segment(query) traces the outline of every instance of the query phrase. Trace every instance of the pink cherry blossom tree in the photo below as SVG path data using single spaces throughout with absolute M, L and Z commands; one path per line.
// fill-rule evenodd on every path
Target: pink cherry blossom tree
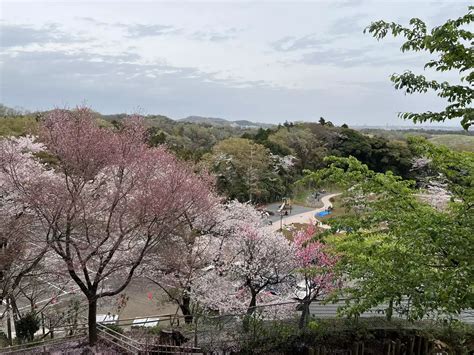
M 202 278 L 202 282 L 193 290 L 200 302 L 209 308 L 223 312 L 232 312 L 245 310 L 248 315 L 254 313 L 257 303 L 270 303 L 280 299 L 285 292 L 283 287 L 290 281 L 292 273 L 295 267 L 293 246 L 282 234 L 270 231 L 260 213 L 249 205 L 236 202 L 232 202 L 223 207 L 215 232 L 219 235 L 213 237 L 215 253 L 210 267 Z
M 327 295 L 340 285 L 333 270 L 338 259 L 336 256 L 330 254 L 325 244 L 318 240 L 314 239 L 316 232 L 316 226 L 310 223 L 306 228 L 296 232 L 293 237 L 293 242 L 296 258 L 298 265 L 297 273 L 302 279 L 298 286 L 295 299 L 299 302 L 302 313 L 300 319 L 300 327 L 302 328 L 307 324 L 309 316 L 309 308 L 311 303 L 316 300 Z
M 247 308 L 247 314 L 253 314 L 257 305 L 257 297 L 263 297 L 262 292 L 265 292 L 265 296 L 270 296 L 271 292 L 282 293 L 283 291 L 277 290 L 288 281 L 291 274 L 294 269 L 294 260 L 290 243 L 282 234 L 257 227 L 253 225 L 247 225 L 241 227 L 235 236 L 235 240 L 231 241 L 232 245 L 229 248 L 233 251 L 227 255 L 228 259 L 226 262 L 227 266 L 225 271 L 230 279 L 236 281 L 239 289 L 246 299 L 250 299 Z
M 159 248 L 162 242 L 181 225 L 197 218 L 212 205 L 211 179 L 198 176 L 194 173 L 192 167 L 180 162 L 163 147 L 149 148 L 145 143 L 145 128 L 139 116 L 126 119 L 119 130 L 100 127 L 92 111 L 86 108 L 79 108 L 73 111 L 55 110 L 48 114 L 41 124 L 39 140 L 43 143 L 49 156 L 50 164 L 43 163 L 36 156 L 4 152 L 7 156 L 1 184 L 11 187 L 12 204 L 29 209 L 40 222 L 34 232 L 45 237 L 44 241 L 62 263 L 64 269 L 89 301 L 89 341 L 92 346 L 97 340 L 96 316 L 98 299 L 119 294 L 126 287 L 139 268 L 145 256 L 154 248 Z
M 163 290 L 170 300 L 176 303 L 184 317 L 186 323 L 192 323 L 196 305 L 192 298 L 192 290 L 195 285 L 201 282 L 208 266 L 212 263 L 214 248 L 212 237 L 207 234 L 212 226 L 212 219 L 201 220 L 181 226 L 163 242 L 160 248 L 155 249 L 148 255 L 144 272 L 145 277 Z M 207 212 L 211 216 L 217 209 L 211 209 Z
M 440 211 L 445 211 L 448 207 L 450 201 L 455 198 L 449 190 L 448 181 L 445 176 L 434 169 L 432 159 L 424 156 L 414 158 L 412 165 L 412 170 L 416 171 L 417 175 L 421 177 L 420 181 L 423 188 L 417 196 L 419 200 L 426 203 Z
M 16 203 L 17 194 L 14 187 L 5 177 L 5 173 L 11 167 L 18 164 L 23 164 L 22 169 L 15 172 L 18 176 L 25 177 L 31 173 L 40 173 L 34 164 L 28 164 L 33 153 L 42 150 L 42 145 L 33 143 L 33 137 L 23 137 L 0 140 L 0 147 L 0 250 L 2 256 L 0 260 L 0 299 L 8 298 L 19 284 L 22 278 L 28 275 L 41 260 L 48 248 L 44 243 L 40 245 L 32 244 L 29 237 L 36 221 L 31 211 L 21 204 Z
M 183 226 L 172 235 L 161 248 L 156 250 L 147 257 L 146 277 L 161 288 L 168 295 L 169 299 L 176 303 L 185 317 L 185 322 L 191 322 L 195 312 L 204 306 L 205 308 L 225 310 L 238 309 L 239 311 L 247 307 L 244 295 L 233 286 L 231 280 L 223 276 L 224 270 L 228 271 L 229 263 L 237 256 L 232 253 L 237 252 L 230 247 L 239 230 L 245 225 L 256 225 L 263 228 L 261 214 L 252 207 L 235 201 L 224 205 L 217 204 L 198 220 Z M 228 297 L 234 291 L 237 297 Z
M 36 179 L 47 178 L 48 173 L 33 159 L 33 155 L 41 152 L 45 147 L 41 144 L 34 142 L 34 137 L 28 136 L 16 138 L 7 138 L 0 140 L 0 279 L 0 301 L 4 306 L 0 314 L 0 319 L 7 316 L 7 333 L 11 340 L 11 314 L 15 321 L 19 320 L 23 311 L 37 312 L 35 301 L 38 296 L 36 289 L 45 277 L 49 277 L 55 269 L 49 267 L 48 260 L 51 254 L 45 239 L 48 229 L 43 229 L 40 222 L 32 209 L 21 201 L 21 194 L 14 179 L 10 179 L 9 175 L 14 174 L 17 180 L 28 181 L 33 175 Z M 18 295 L 26 295 L 31 307 L 18 307 L 17 302 Z

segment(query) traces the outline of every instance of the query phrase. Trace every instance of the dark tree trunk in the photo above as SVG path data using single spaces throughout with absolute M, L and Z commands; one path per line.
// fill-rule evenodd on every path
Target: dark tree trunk
M 185 295 L 182 300 L 182 304 L 180 304 L 180 308 L 182 313 L 183 313 L 184 319 L 186 324 L 188 324 L 192 323 L 193 319 L 193 316 L 191 310 L 190 304 L 191 300 L 190 297 Z
M 299 328 L 301 329 L 305 328 L 308 322 L 309 316 L 309 309 L 310 303 L 308 302 L 303 302 L 302 305 L 302 312 L 299 323 Z
M 247 310 L 247 315 L 251 315 L 255 312 L 256 306 L 256 297 L 257 295 L 252 292 L 251 300 L 249 306 Z
M 7 336 L 9 345 L 11 345 L 13 344 L 12 331 L 12 325 L 10 311 L 8 310 L 10 306 L 10 301 L 8 297 L 6 301 L 7 303 L 7 311 L 8 309 L 7 316 Z
M 247 310 L 246 315 L 244 318 L 243 323 L 243 328 L 245 332 L 248 332 L 250 329 L 250 321 L 252 316 L 256 309 L 256 298 L 257 294 L 253 292 L 251 292 L 251 300 Z
M 17 305 L 16 300 L 12 295 L 10 298 L 10 304 L 12 311 L 13 316 L 13 320 L 16 321 L 20 320 L 21 316 Z
M 89 340 L 89 344 L 90 346 L 94 346 L 96 344 L 97 340 L 97 326 L 96 322 L 97 308 L 97 299 L 93 298 L 94 299 L 89 299 L 88 318 L 88 326 Z
M 52 319 L 49 319 L 49 326 L 50 338 L 53 339 L 54 337 L 54 327 Z
M 391 321 L 393 313 L 393 298 L 391 298 L 389 302 L 388 308 L 386 312 L 386 317 L 387 321 Z

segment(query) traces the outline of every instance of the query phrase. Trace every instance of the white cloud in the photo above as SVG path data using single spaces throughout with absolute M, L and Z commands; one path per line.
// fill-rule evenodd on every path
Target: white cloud
M 398 123 L 396 112 L 410 109 L 439 106 L 439 100 L 431 96 L 408 98 L 392 89 L 388 77 L 391 73 L 408 69 L 421 70 L 424 57 L 399 53 L 399 40 L 376 41 L 361 30 L 372 21 L 382 19 L 406 22 L 411 17 L 420 17 L 432 22 L 461 15 L 466 11 L 468 3 L 447 1 L 437 2 L 354 1 L 263 2 L 166 3 L 158 2 L 104 1 L 90 2 L 70 1 L 61 3 L 44 1 L 3 3 L 2 24 L 9 32 L 2 31 L 2 68 L 1 99 L 4 103 L 33 109 L 88 101 L 97 109 L 109 112 L 128 111 L 139 105 L 149 111 L 179 117 L 193 114 L 216 115 L 233 119 L 251 119 L 263 121 L 309 119 L 323 115 L 336 122 L 340 120 L 349 124 Z

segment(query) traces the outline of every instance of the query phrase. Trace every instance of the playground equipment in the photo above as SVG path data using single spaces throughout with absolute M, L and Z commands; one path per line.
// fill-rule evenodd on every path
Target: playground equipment
M 329 210 L 324 210 L 326 211 L 321 211 L 316 213 L 315 216 L 316 217 L 323 217 L 330 214 L 332 212 Z
M 282 199 L 282 203 L 278 210 L 278 211 L 280 214 L 281 215 L 286 215 L 289 213 L 291 213 L 292 208 L 291 201 L 289 198 L 285 197 Z

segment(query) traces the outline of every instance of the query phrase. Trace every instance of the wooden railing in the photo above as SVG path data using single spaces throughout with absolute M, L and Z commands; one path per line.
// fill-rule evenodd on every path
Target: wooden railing
M 133 339 L 126 336 L 98 322 L 97 326 L 98 336 L 102 339 L 110 343 L 111 345 L 116 346 L 129 353 L 138 355 L 142 350 L 142 344 L 141 344 Z

